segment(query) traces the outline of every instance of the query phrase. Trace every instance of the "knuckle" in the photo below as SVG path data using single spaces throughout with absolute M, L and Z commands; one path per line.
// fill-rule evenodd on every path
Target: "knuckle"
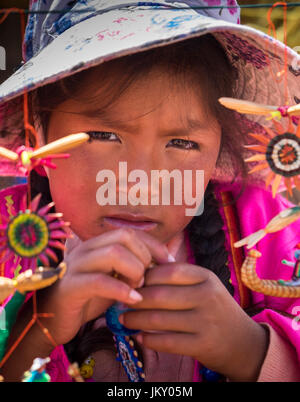
M 219 298 L 222 292 L 221 291 L 221 287 L 220 287 L 218 282 L 211 276 L 211 278 L 205 281 L 204 287 L 204 291 L 205 295 L 204 294 L 205 300 L 209 303 L 215 303 Z
M 143 264 L 145 267 L 151 264 L 151 255 L 146 246 L 142 243 L 133 228 L 121 228 L 120 231 L 120 236 L 123 241 L 128 245 L 134 243 L 136 248 L 138 248 L 140 252 L 140 256 L 143 256 Z
M 145 254 L 144 252 L 145 257 L 144 264 L 145 268 L 149 267 L 151 263 L 152 259 L 151 253 L 147 250 L 146 246 L 145 248 Z
M 195 273 L 198 273 L 201 279 L 201 283 L 205 283 L 211 281 L 214 275 L 214 274 L 210 269 L 202 267 L 194 267 L 195 271 L 198 271 Z
M 136 273 L 137 278 L 140 282 L 144 276 L 145 270 L 145 268 L 142 262 L 138 261 L 138 269 Z
M 124 250 L 122 245 L 118 244 L 113 244 L 109 246 L 107 250 L 110 255 L 114 257 L 118 257 L 122 256 Z
M 131 228 L 122 228 L 118 230 L 121 238 L 125 241 L 130 241 L 134 238 L 135 234 L 134 230 Z
M 212 271 L 208 269 L 205 269 L 204 274 L 206 277 L 206 281 L 213 282 L 214 282 L 215 278 L 217 277 L 215 273 Z
M 214 294 L 219 293 L 220 291 L 220 285 L 219 287 L 220 282 L 218 278 L 212 273 L 211 274 L 207 281 L 207 285 L 211 290 Z
M 140 266 L 138 263 L 137 268 L 132 271 L 132 277 L 131 279 L 137 282 L 138 285 L 141 281 L 142 281 L 144 273 L 144 268 L 142 264 Z

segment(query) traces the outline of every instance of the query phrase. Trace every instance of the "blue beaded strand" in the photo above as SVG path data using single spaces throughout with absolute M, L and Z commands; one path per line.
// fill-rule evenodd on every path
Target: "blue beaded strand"
M 129 329 L 122 325 L 119 321 L 119 316 L 123 313 L 128 311 L 132 311 L 134 310 L 130 308 L 119 302 L 113 304 L 106 312 L 105 316 L 107 325 L 108 327 L 115 335 L 126 336 L 132 335 L 137 333 L 140 332 L 139 330 Z
M 118 354 L 117 355 L 117 360 L 120 361 L 128 377 L 131 382 L 144 382 L 145 375 L 144 377 L 143 367 L 142 363 L 138 359 L 137 355 L 133 348 L 133 341 L 128 339 L 128 337 L 120 336 L 116 335 L 114 338 L 116 345 Z
M 207 368 L 203 366 L 200 370 L 200 374 L 202 375 L 204 380 L 208 382 L 216 382 L 220 380 L 221 379 L 221 375 L 218 373 Z
M 107 325 L 114 335 L 114 339 L 116 344 L 117 352 L 117 360 L 120 361 L 128 377 L 131 382 L 143 382 L 145 377 L 144 375 L 142 363 L 138 360 L 137 353 L 134 349 L 134 344 L 133 340 L 128 337 L 141 331 L 127 328 L 119 322 L 119 317 L 122 313 L 134 310 L 119 302 L 117 302 L 110 307 L 106 312 L 105 316 Z

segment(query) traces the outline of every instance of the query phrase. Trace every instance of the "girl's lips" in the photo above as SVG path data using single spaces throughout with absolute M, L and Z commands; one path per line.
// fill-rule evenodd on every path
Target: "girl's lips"
M 157 222 L 149 221 L 127 220 L 122 218 L 110 217 L 105 217 L 103 221 L 115 227 L 129 227 L 134 229 L 138 229 L 148 231 L 156 227 L 157 226 Z

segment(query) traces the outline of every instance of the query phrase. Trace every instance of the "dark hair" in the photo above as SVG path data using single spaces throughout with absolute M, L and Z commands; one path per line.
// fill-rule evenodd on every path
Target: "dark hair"
M 62 102 L 71 97 L 75 99 L 80 96 L 80 100 L 92 106 L 96 105 L 100 117 L 102 111 L 107 108 L 138 79 L 151 71 L 154 67 L 161 66 L 173 72 L 175 79 L 183 85 L 192 81 L 193 87 L 198 95 L 205 99 L 206 111 L 212 113 L 217 119 L 222 129 L 222 135 L 220 153 L 218 161 L 219 168 L 228 169 L 236 176 L 246 177 L 246 169 L 243 157 L 243 147 L 245 139 L 239 134 L 239 126 L 232 111 L 226 109 L 218 103 L 218 98 L 222 96 L 235 97 L 234 90 L 237 78 L 237 72 L 228 59 L 224 50 L 219 42 L 211 34 L 170 45 L 156 48 L 120 58 L 92 68 L 103 84 L 101 91 L 101 97 L 97 94 L 89 94 L 89 98 L 85 99 L 80 91 L 81 85 L 91 75 L 91 69 L 83 71 L 49 85 L 38 88 L 35 92 L 35 97 L 31 96 L 32 112 L 38 114 L 41 120 L 43 132 L 47 134 L 47 127 L 51 111 Z M 229 281 L 230 272 L 227 266 L 227 252 L 225 248 L 225 236 L 222 228 L 223 222 L 218 210 L 218 204 L 215 199 L 213 186 L 210 182 L 205 193 L 205 208 L 202 215 L 194 217 L 187 227 L 188 234 L 197 265 L 205 267 L 213 271 L 220 279 L 229 292 L 233 295 L 233 289 Z M 88 355 L 102 348 L 113 348 L 112 334 L 104 329 L 93 330 L 93 321 L 86 324 L 82 332 L 66 345 L 66 349 L 71 361 L 76 361 L 80 364 Z M 31 179 L 32 194 L 43 192 L 42 203 L 51 202 L 51 197 L 48 180 L 33 173 Z M 114 77 L 113 71 L 122 71 L 122 75 L 118 76 L 118 80 L 109 80 L 107 75 Z

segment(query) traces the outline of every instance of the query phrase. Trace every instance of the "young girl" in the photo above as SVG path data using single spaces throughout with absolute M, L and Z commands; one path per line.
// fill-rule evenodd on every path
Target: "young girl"
M 19 380 L 35 358 L 51 356 L 47 371 L 53 381 L 71 381 L 67 373 L 69 361 L 87 365 L 93 360 L 92 377 L 93 381 L 128 381 L 127 376 L 116 356 L 112 333 L 107 329 L 104 314 L 116 300 L 132 307 L 118 318 L 129 329 L 139 328 L 140 332 L 132 337 L 143 366 L 146 381 L 199 381 L 208 379 L 205 373 L 217 372 L 228 381 L 299 381 L 300 336 L 293 324 L 298 300 L 269 297 L 245 289 L 240 279 L 241 253 L 233 248 L 234 237 L 241 238 L 265 226 L 270 219 L 290 204 L 280 196 L 274 199 L 268 191 L 247 180 L 244 159 L 244 146 L 248 138 L 244 131 L 261 130 L 260 126 L 221 106 L 218 100 L 222 96 L 237 97 L 236 81 L 240 73 L 230 60 L 219 41 L 212 34 L 208 34 L 136 53 L 132 49 L 128 54 L 53 81 L 29 93 L 30 112 L 42 145 L 72 133 L 85 132 L 91 137 L 88 143 L 71 150 L 69 159 L 56 161 L 57 170 L 47 169 L 47 178 L 31 173 L 32 196 L 42 192 L 41 206 L 54 200 L 56 211 L 62 212 L 65 220 L 71 223 L 73 238 L 66 240 L 66 252 L 59 258 L 67 263 L 67 273 L 55 285 L 37 292 L 38 312 L 52 312 L 55 317 L 40 319 L 58 345 L 55 349 L 37 325 L 33 326 L 3 367 L 2 374 L 7 381 Z M 191 217 L 186 215 L 186 205 L 132 205 L 99 205 L 96 195 L 100 185 L 96 178 L 100 170 L 107 169 L 117 176 L 117 194 L 120 190 L 118 172 L 120 161 L 126 161 L 128 172 L 139 168 L 150 177 L 153 170 L 204 171 L 204 213 Z M 265 278 L 288 278 L 293 269 L 281 268 L 281 259 L 292 259 L 293 249 L 300 240 L 297 222 L 270 239 L 263 239 L 258 247 L 263 255 L 258 264 L 259 275 Z M 33 314 L 30 300 L 24 305 L 12 332 L 10 344 L 15 341 Z M 30 18 L 28 31 L 37 42 L 38 31 Z M 82 21 L 77 24 L 83 30 L 88 26 Z M 194 193 L 197 184 L 193 178 L 192 186 Z M 55 22 L 62 27 L 61 19 Z

